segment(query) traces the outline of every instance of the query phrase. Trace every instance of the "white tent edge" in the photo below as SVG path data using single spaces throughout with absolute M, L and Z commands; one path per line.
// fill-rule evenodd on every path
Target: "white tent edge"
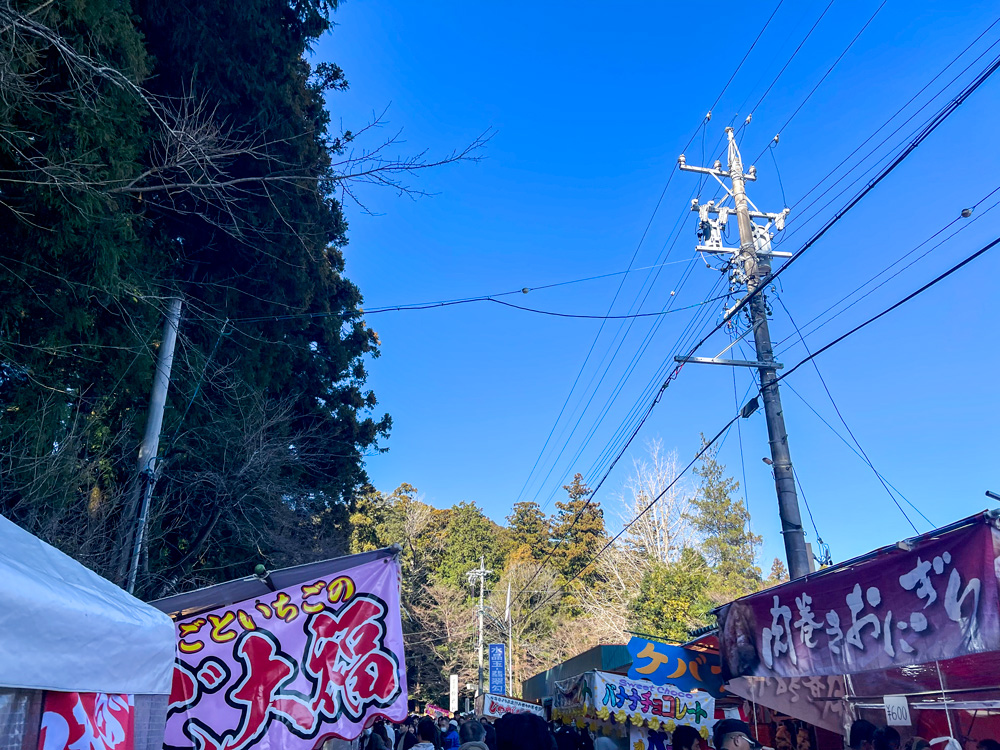
M 0 515 L 0 600 L 5 604 L 0 609 L 0 687 L 68 692 L 91 692 L 142 695 L 170 695 L 176 644 L 174 626 L 170 617 L 138 599 Z

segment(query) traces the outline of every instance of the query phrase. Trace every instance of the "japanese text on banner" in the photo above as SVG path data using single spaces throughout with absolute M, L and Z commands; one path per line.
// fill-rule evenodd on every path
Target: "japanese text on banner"
M 797 581 L 737 601 L 718 610 L 723 676 L 727 679 L 743 675 L 770 676 L 796 676 L 846 674 L 928 662 L 1000 648 L 1000 627 L 995 562 L 1000 544 L 998 532 L 986 523 L 975 523 L 930 540 L 909 551 L 894 551 L 811 580 Z
M 394 559 L 386 558 L 341 572 L 177 622 L 178 655 L 168 713 L 165 747 L 204 750 L 248 750 L 258 745 L 275 750 L 310 750 L 324 737 L 354 738 L 362 732 L 365 720 L 376 714 L 402 721 L 407 711 L 403 647 L 398 605 L 398 565 Z

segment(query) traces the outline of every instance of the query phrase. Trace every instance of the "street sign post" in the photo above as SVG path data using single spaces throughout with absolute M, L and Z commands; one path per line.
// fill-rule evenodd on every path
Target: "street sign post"
M 506 683 L 505 644 L 489 644 L 489 693 L 496 695 L 506 695 Z

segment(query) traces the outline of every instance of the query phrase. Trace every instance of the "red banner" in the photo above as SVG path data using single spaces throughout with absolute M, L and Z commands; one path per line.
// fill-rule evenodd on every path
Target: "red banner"
M 39 750 L 134 750 L 134 704 L 131 696 L 96 693 L 73 693 L 45 692 Z
M 727 680 L 742 675 L 793 677 L 844 674 L 918 664 L 1000 649 L 1000 617 L 995 566 L 1000 548 L 1000 537 L 990 521 L 984 519 L 916 543 L 911 550 L 906 544 L 840 569 L 814 575 L 740 599 L 718 610 L 723 675 Z

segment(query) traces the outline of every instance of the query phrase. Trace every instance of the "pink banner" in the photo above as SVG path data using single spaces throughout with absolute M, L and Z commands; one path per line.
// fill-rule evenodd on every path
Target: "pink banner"
M 1000 649 L 1000 628 L 996 566 L 1000 540 L 991 520 L 976 519 L 969 525 L 916 542 L 912 550 L 905 545 L 884 550 L 870 558 L 740 599 L 718 610 L 723 675 L 727 680 L 738 676 L 791 677 L 846 674 L 918 664 Z
M 375 715 L 402 722 L 407 713 L 405 666 L 399 608 L 399 569 L 396 559 L 389 557 L 260 597 L 177 621 L 178 653 L 166 727 L 165 748 L 177 750 L 312 750 L 328 738 L 354 739 Z

